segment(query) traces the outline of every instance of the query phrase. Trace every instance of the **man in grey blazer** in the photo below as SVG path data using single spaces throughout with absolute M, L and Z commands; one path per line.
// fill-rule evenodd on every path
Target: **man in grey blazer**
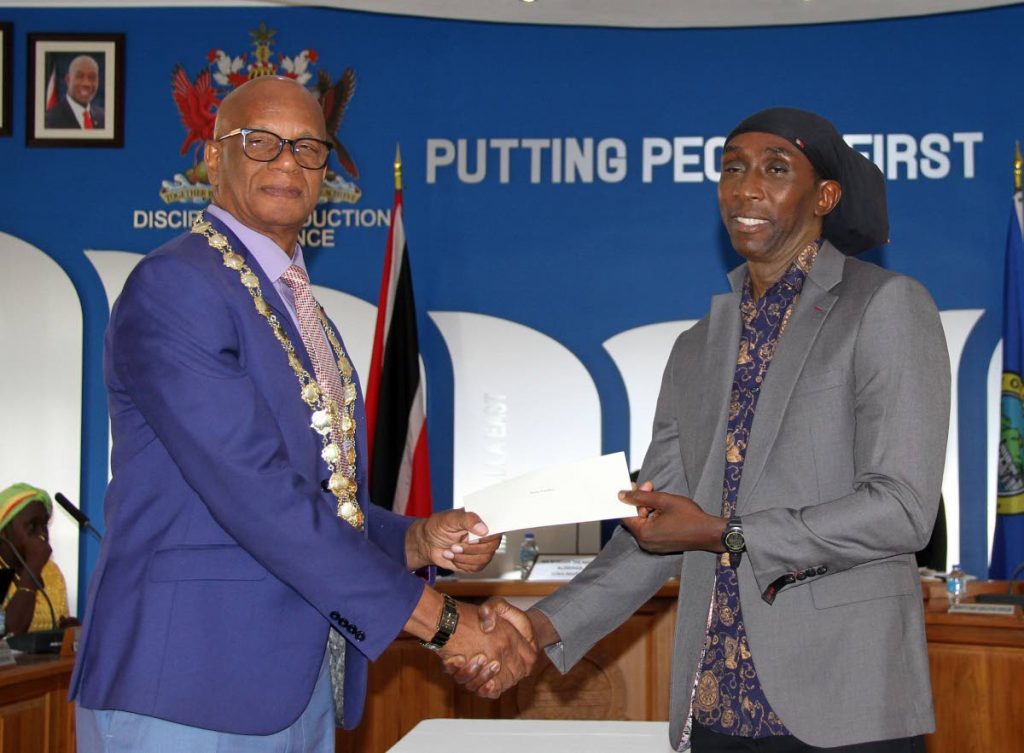
M 730 273 L 733 292 L 714 297 L 710 313 L 677 339 L 665 369 L 649 448 L 639 476 L 642 486 L 619 497 L 638 508 L 587 569 L 526 614 L 537 641 L 562 672 L 568 671 L 598 640 L 622 623 L 670 577 L 680 578 L 670 706 L 670 742 L 677 751 L 763 751 L 924 752 L 923 735 L 934 728 L 920 587 L 913 553 L 926 544 L 935 519 L 944 462 L 950 395 L 949 361 L 938 312 L 929 294 L 913 280 L 851 257 L 888 241 L 884 180 L 875 165 L 846 145 L 830 122 L 809 112 L 775 107 L 748 118 L 726 139 L 718 194 L 721 214 L 732 243 L 747 263 Z M 457 679 L 488 693 L 488 673 L 453 667 Z M 496 615 L 525 625 L 523 615 L 497 599 L 490 607 Z

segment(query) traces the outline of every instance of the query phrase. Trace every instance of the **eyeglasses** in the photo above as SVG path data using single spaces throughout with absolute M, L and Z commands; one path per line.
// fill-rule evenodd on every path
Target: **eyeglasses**
M 252 160 L 262 162 L 273 162 L 281 153 L 285 144 L 289 145 L 291 153 L 299 166 L 306 169 L 315 170 L 323 168 L 326 164 L 333 146 L 331 143 L 313 138 L 285 139 L 270 131 L 246 128 L 237 128 L 215 140 L 219 142 L 238 135 L 242 135 L 242 145 L 243 153 Z

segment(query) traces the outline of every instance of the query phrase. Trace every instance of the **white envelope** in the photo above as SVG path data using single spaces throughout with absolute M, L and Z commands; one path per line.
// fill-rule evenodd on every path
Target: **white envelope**
M 631 488 L 628 468 L 623 451 L 583 461 L 547 467 L 466 495 L 463 499 L 464 509 L 478 513 L 492 534 L 554 525 L 620 518 L 635 515 L 635 509 L 618 500 L 618 491 Z

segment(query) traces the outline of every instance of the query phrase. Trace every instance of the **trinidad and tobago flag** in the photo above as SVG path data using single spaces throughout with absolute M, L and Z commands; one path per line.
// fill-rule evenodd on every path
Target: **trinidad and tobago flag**
M 426 517 L 432 514 L 432 501 L 423 380 L 420 369 L 417 329 L 411 272 L 404 233 L 401 184 L 396 167 L 396 191 L 386 252 L 366 398 L 368 443 L 370 448 L 370 494 L 374 502 L 402 514 Z
M 45 109 L 48 111 L 56 105 L 58 100 L 56 69 L 55 65 L 50 72 L 46 89 Z

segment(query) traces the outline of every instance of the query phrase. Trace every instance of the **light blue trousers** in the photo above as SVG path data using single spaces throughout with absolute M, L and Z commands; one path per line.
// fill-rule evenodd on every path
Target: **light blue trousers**
M 328 665 L 325 658 L 308 706 L 292 725 L 274 734 L 264 736 L 231 734 L 182 725 L 148 716 L 114 710 L 94 710 L 76 706 L 77 753 L 335 753 L 335 726 Z

